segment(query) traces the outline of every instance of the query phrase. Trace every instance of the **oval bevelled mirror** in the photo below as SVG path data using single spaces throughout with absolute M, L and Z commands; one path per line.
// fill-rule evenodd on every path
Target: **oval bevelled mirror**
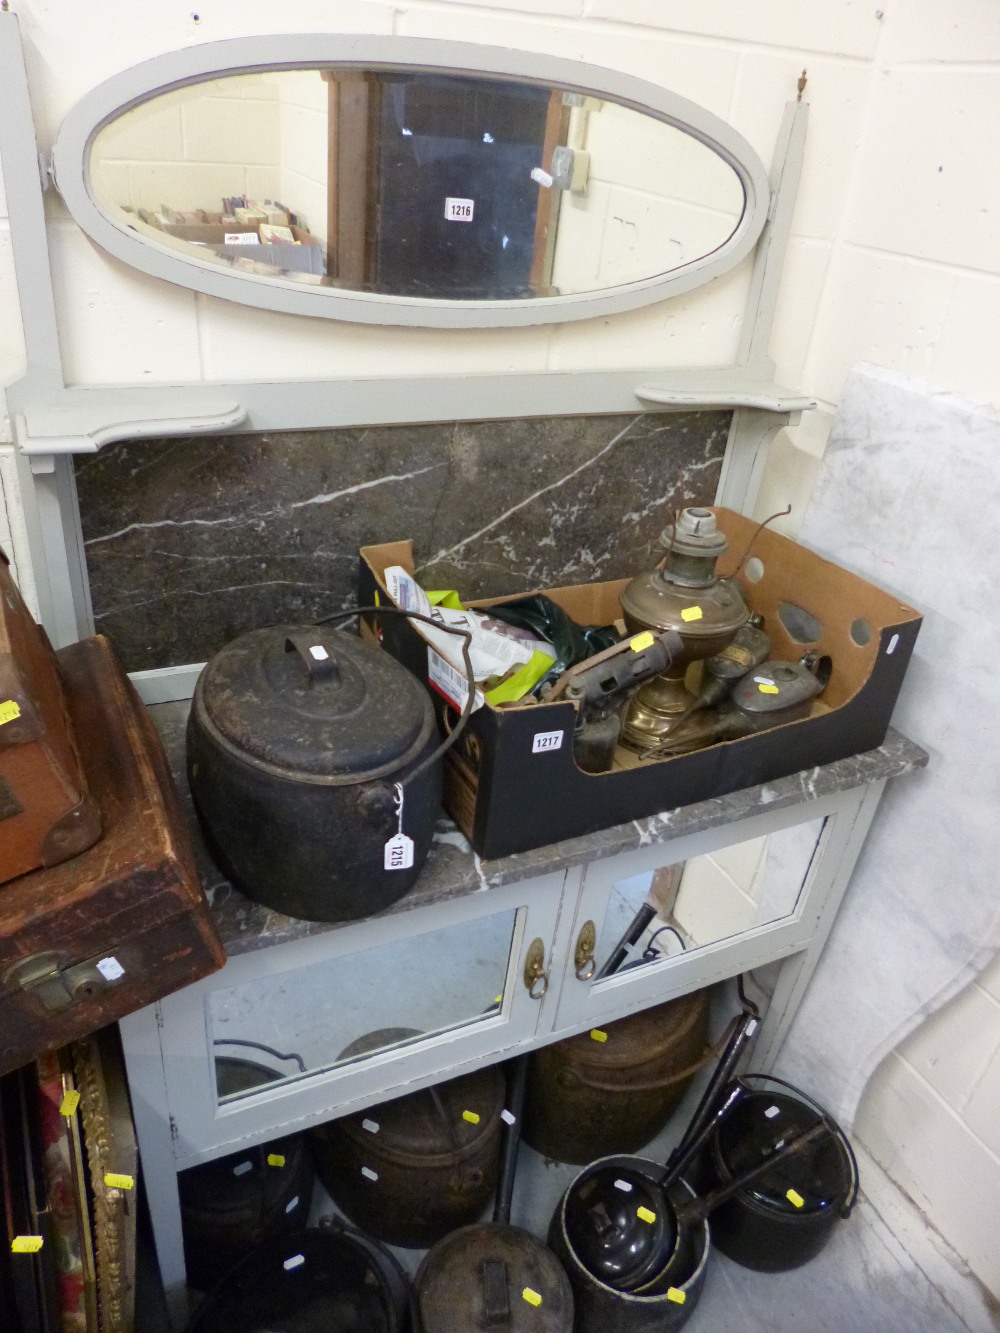
M 463 325 L 548 322 L 625 308 L 696 286 L 739 261 L 759 234 L 767 204 L 766 177 L 753 152 L 715 117 L 646 84 L 639 88 L 669 109 L 601 88 L 608 80 L 634 91 L 627 77 L 551 60 L 552 77 L 538 77 L 542 58 L 492 51 L 496 70 L 468 68 L 472 60 L 488 65 L 487 49 L 381 39 L 411 53 L 415 64 L 324 60 L 314 41 L 312 61 L 292 67 L 214 66 L 204 47 L 159 58 L 96 89 L 69 117 L 56 145 L 56 178 L 73 215 L 98 242 L 147 271 L 229 299 L 309 314 L 392 323 Z M 184 56 L 197 72 L 173 83 L 158 79 L 142 91 L 143 74 Z M 501 62 L 532 69 L 505 75 Z

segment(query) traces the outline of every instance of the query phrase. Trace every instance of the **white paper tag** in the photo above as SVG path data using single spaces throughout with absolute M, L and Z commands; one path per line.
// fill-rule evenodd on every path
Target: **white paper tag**
M 899 636 L 898 633 L 894 633 L 889 642 L 886 649 L 886 654 L 890 655 L 894 652 L 899 640 Z
M 290 1270 L 299 1267 L 305 1263 L 305 1257 L 301 1253 L 285 1260 L 283 1266 L 285 1270 Z
M 513 1113 L 506 1109 L 503 1109 L 500 1114 L 504 1122 L 509 1126 L 513 1126 L 516 1122 L 516 1118 Z
M 257 232 L 241 232 L 237 233 L 224 233 L 224 244 L 230 246 L 251 245 L 256 246 L 260 244 L 259 236 Z
M 632 1192 L 633 1188 L 632 1184 L 622 1179 L 618 1179 L 614 1182 L 615 1188 L 627 1193 Z
M 465 198 L 447 197 L 445 201 L 445 218 L 450 221 L 472 222 L 474 214 L 474 200 Z
M 538 733 L 534 735 L 532 746 L 532 753 L 539 753 L 557 750 L 561 748 L 565 733 L 563 730 Z
M 384 848 L 384 868 L 389 871 L 406 869 L 412 867 L 414 863 L 414 841 L 405 834 L 397 834 L 387 841 Z
M 464 707 L 468 694 L 468 683 L 466 677 L 433 648 L 428 645 L 428 678 L 430 683 L 455 707 L 461 711 Z M 473 711 L 483 706 L 484 696 L 477 688 Z
M 374 1170 L 364 1165 L 361 1169 L 361 1173 L 365 1178 L 374 1182 L 378 1181 L 378 1175 Z
M 233 1168 L 233 1174 L 238 1177 L 244 1175 L 253 1169 L 253 1163 L 250 1161 L 244 1161 Z
M 754 683 L 774 687 L 774 681 L 770 677 L 762 676 L 753 676 Z
M 321 661 L 327 660 L 329 655 L 326 649 L 320 645 L 314 645 L 309 648 L 310 655 L 316 660 Z
M 294 1196 L 286 1206 L 285 1209 L 286 1214 L 290 1214 L 299 1204 L 299 1196 Z
M 114 956 L 110 956 L 97 962 L 96 966 L 98 971 L 109 981 L 114 981 L 125 975 L 125 970 Z
M 374 1134 L 379 1133 L 379 1124 L 373 1120 L 369 1119 L 364 1119 L 362 1122 L 362 1128 L 368 1132 Z
M 780 1107 L 773 1105 L 765 1110 L 765 1118 L 772 1119 L 780 1113 Z

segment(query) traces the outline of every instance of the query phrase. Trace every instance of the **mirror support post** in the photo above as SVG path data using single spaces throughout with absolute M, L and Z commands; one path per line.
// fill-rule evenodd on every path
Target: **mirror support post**
M 770 379 L 775 369 L 768 350 L 803 160 L 809 104 L 797 101 L 786 104 L 770 175 L 771 194 L 768 219 L 757 245 L 737 363 L 762 379 Z M 771 443 L 778 430 L 801 419 L 798 413 L 778 415 L 740 406 L 734 413 L 716 502 L 748 515 L 753 513 Z

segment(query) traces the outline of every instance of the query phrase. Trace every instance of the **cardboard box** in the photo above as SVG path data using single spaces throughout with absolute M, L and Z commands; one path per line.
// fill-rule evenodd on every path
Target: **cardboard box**
M 729 510 L 714 510 L 731 548 L 718 567 L 720 575 L 732 575 L 753 538 L 752 559 L 735 575 L 748 606 L 763 615 L 774 659 L 795 660 L 810 648 L 831 659 L 831 676 L 809 717 L 685 755 L 638 763 L 635 755 L 621 749 L 611 772 L 586 774 L 573 761 L 574 705 L 566 701 L 497 709 L 487 703 L 471 715 L 464 735 L 447 756 L 444 804 L 480 856 L 494 859 L 775 779 L 877 747 L 884 738 L 921 622 L 921 615 L 886 592 L 767 528 L 754 537 L 757 524 Z M 619 594 L 629 580 L 543 590 L 581 624 L 607 624 L 620 618 Z M 383 572 L 394 564 L 413 570 L 412 543 L 398 542 L 362 548 L 359 570 L 359 606 L 389 602 Z M 377 628 L 383 646 L 422 680 L 428 681 L 427 645 L 417 625 L 395 616 L 383 617 Z M 793 638 L 778 612 L 782 606 L 806 610 L 820 624 L 819 636 L 808 642 Z M 436 697 L 446 722 L 456 714 L 437 692 Z M 509 599 L 493 598 L 469 604 L 481 608 Z M 374 634 L 376 616 L 367 616 L 365 629 Z M 550 738 L 541 750 L 537 738 Z
M 232 217 L 223 222 L 189 223 L 172 223 L 162 229 L 170 235 L 186 241 L 207 245 L 217 253 L 227 257 L 247 259 L 292 271 L 309 273 L 319 276 L 325 275 L 325 262 L 322 245 L 319 239 L 301 227 L 291 226 L 291 232 L 300 245 L 278 244 L 249 244 L 225 245 L 226 234 L 254 235 L 258 234 L 258 225 L 240 222 Z

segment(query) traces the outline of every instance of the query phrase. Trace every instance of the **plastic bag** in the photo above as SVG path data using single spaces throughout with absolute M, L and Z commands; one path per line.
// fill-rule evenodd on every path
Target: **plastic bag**
M 484 608 L 485 614 L 510 624 L 529 628 L 549 643 L 557 658 L 551 667 L 530 692 L 538 696 L 546 686 L 554 683 L 566 669 L 619 642 L 621 637 L 614 625 L 598 626 L 581 626 L 571 618 L 565 610 L 543 593 L 529 596 Z

